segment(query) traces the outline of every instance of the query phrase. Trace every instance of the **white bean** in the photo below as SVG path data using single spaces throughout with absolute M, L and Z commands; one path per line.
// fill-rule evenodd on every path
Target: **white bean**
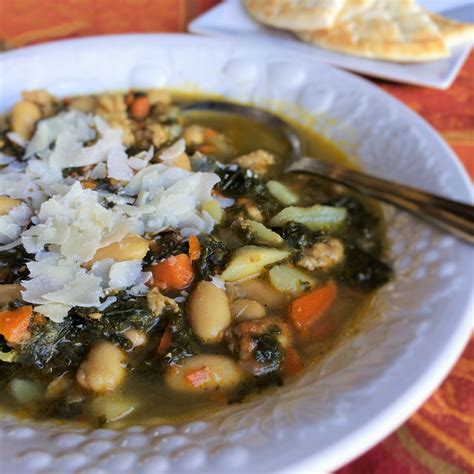
M 35 104 L 26 100 L 21 100 L 14 105 L 11 111 L 11 125 L 12 131 L 16 133 L 26 140 L 30 138 L 33 133 L 36 123 L 41 117 L 41 112 L 39 107 Z
M 82 388 L 96 392 L 114 391 L 122 382 L 125 376 L 125 370 L 123 366 L 125 355 L 121 350 L 108 341 L 103 341 L 92 347 L 85 361 L 83 361 L 79 367 L 76 375 L 76 379 L 78 383 Z
M 103 395 L 93 399 L 88 406 L 88 412 L 96 421 L 98 417 L 104 417 L 106 423 L 114 422 L 124 418 L 130 414 L 135 410 L 137 403 L 132 400 L 119 398 L 114 394 L 112 395 Z
M 168 387 L 178 392 L 193 393 L 202 393 L 207 391 L 222 390 L 230 390 L 238 386 L 244 379 L 244 373 L 240 368 L 231 358 L 221 355 L 201 354 L 185 360 L 182 365 L 171 367 L 165 375 L 165 381 Z
M 229 300 L 225 291 L 216 287 L 213 283 L 206 281 L 201 281 L 191 295 L 189 303 L 189 315 L 191 326 L 195 334 L 205 343 L 213 343 L 218 342 L 222 339 L 224 331 L 231 324 L 231 316 L 229 304 Z
M 104 259 L 110 258 L 118 262 L 133 260 L 142 260 L 148 252 L 149 246 L 149 242 L 141 236 L 134 234 L 129 234 L 120 241 L 111 244 L 97 250 L 96 254 L 94 256 L 86 265 L 90 268 L 94 262 Z
M 142 332 L 132 328 L 127 330 L 123 334 L 132 344 L 133 348 L 144 345 L 147 341 L 147 337 L 145 333 Z
M 261 278 L 256 278 L 234 284 L 240 289 L 243 297 L 257 301 L 265 306 L 265 307 L 275 309 L 280 309 L 286 306 L 289 301 L 289 296 L 286 294 L 278 292 L 268 281 Z
M 17 206 L 22 202 L 4 195 L 0 195 L 0 216 L 7 215 L 10 211 L 12 209 Z
M 266 313 L 265 308 L 262 304 L 254 300 L 248 299 L 238 299 L 233 302 L 231 306 L 231 310 L 233 317 L 240 321 L 261 319 L 265 317 Z

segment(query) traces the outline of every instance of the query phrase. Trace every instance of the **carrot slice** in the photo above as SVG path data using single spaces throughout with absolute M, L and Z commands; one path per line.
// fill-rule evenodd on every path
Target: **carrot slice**
M 180 254 L 176 256 L 172 256 L 165 260 L 151 267 L 155 286 L 161 289 L 169 289 L 180 290 L 186 288 L 191 282 L 193 278 L 193 272 L 191 260 L 186 254 Z
M 150 103 L 148 97 L 144 96 L 136 98 L 133 102 L 131 106 L 131 113 L 132 117 L 139 120 L 145 118 L 149 115 L 150 111 Z
M 169 348 L 170 347 L 172 335 L 170 327 L 168 326 L 163 333 L 158 346 L 157 349 L 157 356 L 161 356 L 165 355 Z
M 204 154 L 210 154 L 214 153 L 216 149 L 215 146 L 208 144 L 204 144 L 197 147 L 197 149 L 198 151 Z
M 335 284 L 331 282 L 327 285 L 323 287 L 315 289 L 308 294 L 293 301 L 290 316 L 295 327 L 299 332 L 304 333 L 308 331 L 321 317 L 324 313 L 331 305 L 336 297 L 337 289 Z
M 203 366 L 199 368 L 192 371 L 188 372 L 185 376 L 186 383 L 190 384 L 192 387 L 197 388 L 210 382 L 212 375 L 211 369 L 207 366 Z
M 304 365 L 300 356 L 296 350 L 292 347 L 285 347 L 285 357 L 282 366 L 283 373 L 287 376 L 291 376 L 296 374 L 303 370 Z
M 196 236 L 192 235 L 189 238 L 189 256 L 191 260 L 198 260 L 201 254 L 201 247 L 199 239 Z
M 4 311 L 0 312 L 0 334 L 2 334 L 9 343 L 18 344 L 28 338 L 29 334 L 28 329 L 32 315 L 32 306 L 23 306 L 11 311 Z
M 208 140 L 218 136 L 219 134 L 218 132 L 210 128 L 205 128 L 204 133 L 205 140 Z

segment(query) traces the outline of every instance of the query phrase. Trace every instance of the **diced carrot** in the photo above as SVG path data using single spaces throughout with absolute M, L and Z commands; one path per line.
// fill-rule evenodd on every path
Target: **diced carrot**
M 207 366 L 203 366 L 191 371 L 186 373 L 185 377 L 186 383 L 190 384 L 192 387 L 197 388 L 210 382 L 212 374 L 211 369 Z
M 204 136 L 206 140 L 212 139 L 213 138 L 219 135 L 220 134 L 216 131 L 210 128 L 206 128 L 204 132 Z
M 169 289 L 180 290 L 186 288 L 191 282 L 193 278 L 193 272 L 191 260 L 186 254 L 180 254 L 176 256 L 172 256 L 158 264 L 152 265 L 151 269 L 153 276 L 153 285 L 161 289 Z
M 196 236 L 192 235 L 189 238 L 189 256 L 191 260 L 198 260 L 201 254 L 201 247 L 199 239 Z
M 149 100 L 147 96 L 136 97 L 131 106 L 131 113 L 132 117 L 139 120 L 145 118 L 149 115 L 150 109 L 150 104 Z
M 199 145 L 201 146 L 197 147 L 198 151 L 204 154 L 212 154 L 215 150 L 215 146 L 207 144 L 203 144 L 205 145 Z
M 32 306 L 25 306 L 9 311 L 4 311 L 0 312 L 0 332 L 5 338 L 8 343 L 19 344 L 29 337 L 28 329 L 32 315 Z
M 306 333 L 321 317 L 324 313 L 331 305 L 336 297 L 337 289 L 335 284 L 331 282 L 325 286 L 314 290 L 308 294 L 293 301 L 291 308 L 291 312 L 290 317 L 296 329 L 302 333 Z
M 282 365 L 283 373 L 287 376 L 291 376 L 296 374 L 303 370 L 304 366 L 301 358 L 297 351 L 292 347 L 290 346 L 285 348 L 285 357 Z
M 172 335 L 170 327 L 166 327 L 166 328 L 161 337 L 159 344 L 157 348 L 157 356 L 161 356 L 165 355 L 169 348 L 170 347 Z

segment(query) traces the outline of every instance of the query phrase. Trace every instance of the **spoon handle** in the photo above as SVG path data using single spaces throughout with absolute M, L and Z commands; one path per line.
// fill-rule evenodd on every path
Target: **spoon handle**
M 366 195 L 377 198 L 414 214 L 474 245 L 474 207 L 470 205 L 448 199 L 411 187 L 389 181 L 341 166 L 308 157 L 303 157 L 288 166 L 285 172 L 300 172 L 314 174 L 333 181 Z

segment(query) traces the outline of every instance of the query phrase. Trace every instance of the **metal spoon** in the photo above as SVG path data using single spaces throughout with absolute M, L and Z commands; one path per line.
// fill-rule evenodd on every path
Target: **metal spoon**
M 311 157 L 302 157 L 302 151 L 301 142 L 298 134 L 286 121 L 271 113 L 255 107 L 219 101 L 203 101 L 190 103 L 182 105 L 183 112 L 196 111 L 208 111 L 228 113 L 246 116 L 277 130 L 286 138 L 291 148 L 289 163 L 283 172 L 295 172 L 311 174 L 330 180 L 345 186 L 365 195 L 376 198 L 393 205 L 429 222 L 467 242 L 474 244 L 474 206 L 455 201 L 395 182 L 380 178 L 336 164 L 330 163 Z

